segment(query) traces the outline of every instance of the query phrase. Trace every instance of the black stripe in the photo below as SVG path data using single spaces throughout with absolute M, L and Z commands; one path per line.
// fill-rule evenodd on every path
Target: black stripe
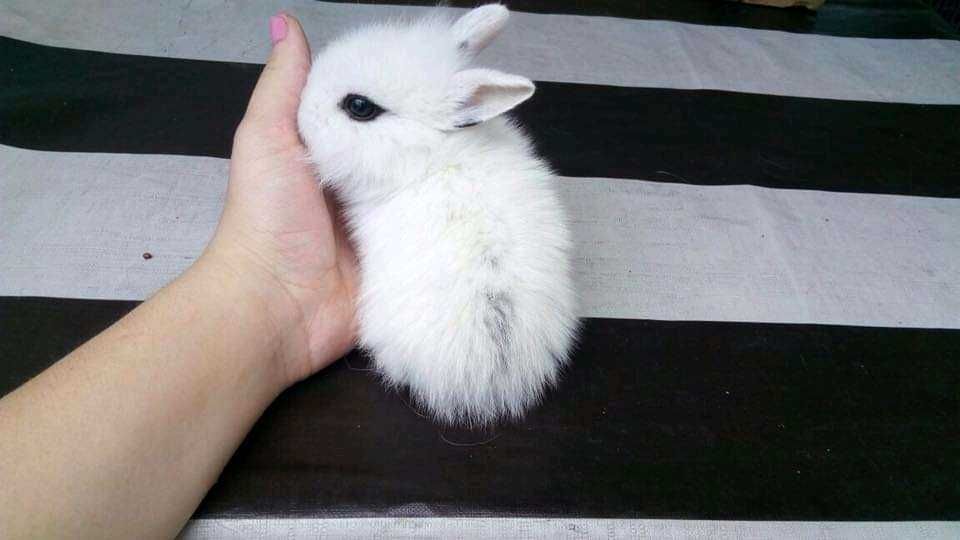
M 369 372 L 353 371 L 342 362 L 286 392 L 264 415 L 200 508 L 198 516 L 348 516 L 501 515 L 747 519 L 884 520 L 960 520 L 960 393 L 960 330 L 862 328 L 834 326 L 587 319 L 581 345 L 561 385 L 522 425 L 500 428 L 498 439 L 481 446 L 455 447 L 443 442 L 436 426 L 408 409 L 400 397 L 385 390 Z M 132 308 L 135 303 L 0 297 L 1 394 L 11 389 Z M 475 442 L 486 435 L 446 432 L 447 440 Z M 363 362 L 354 354 L 354 369 Z
M 262 67 L 258 65 L 113 54 L 43 46 L 0 36 L 0 143 L 41 150 L 92 152 L 149 153 L 229 157 L 231 140 Z
M 952 197 L 960 196 L 960 168 L 956 167 L 956 150 L 960 145 L 960 106 L 935 106 L 811 99 L 716 91 L 687 91 L 548 83 L 538 84 L 538 96 L 520 108 L 519 117 L 529 127 L 542 153 L 548 157 L 563 175 L 632 178 L 705 185 L 748 184 L 776 188 Z
M 915 0 L 830 0 L 817 12 L 801 9 L 781 9 L 717 0 L 509 0 L 504 2 L 511 10 L 524 12 L 604 16 L 640 19 L 654 19 L 715 26 L 726 26 L 850 37 L 917 39 L 922 38 L 957 38 L 957 32 L 930 8 Z M 332 0 L 338 3 L 433 6 L 438 3 L 430 0 Z M 488 2 L 476 0 L 452 0 L 444 3 L 454 7 L 471 7 Z
M 537 95 L 517 112 L 560 175 L 631 178 L 705 185 L 748 184 L 770 187 L 951 197 L 960 196 L 960 168 L 956 167 L 956 149 L 960 147 L 960 107 L 827 100 L 715 91 L 690 91 L 540 82 Z M 242 115 L 261 66 L 256 65 L 121 55 L 48 47 L 0 37 L 0 143 L 39 150 L 229 156 L 233 130 Z

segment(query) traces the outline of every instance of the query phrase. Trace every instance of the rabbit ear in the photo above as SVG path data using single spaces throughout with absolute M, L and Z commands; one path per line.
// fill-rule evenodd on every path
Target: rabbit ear
M 488 4 L 471 10 L 457 20 L 453 25 L 452 30 L 459 48 L 471 55 L 475 55 L 484 48 L 498 35 L 505 25 L 509 15 L 508 9 L 500 4 Z
M 455 73 L 447 96 L 455 105 L 452 116 L 447 123 L 450 127 L 459 128 L 477 124 L 509 111 L 533 95 L 535 89 L 534 84 L 527 78 L 488 69 L 469 69 Z

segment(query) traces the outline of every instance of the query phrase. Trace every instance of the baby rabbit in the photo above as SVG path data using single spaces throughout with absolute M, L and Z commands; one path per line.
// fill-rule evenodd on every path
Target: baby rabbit
M 437 12 L 414 22 L 391 21 L 360 28 L 327 45 L 314 59 L 298 113 L 299 128 L 323 186 L 332 190 L 344 206 L 346 222 L 360 259 L 359 345 L 373 355 L 376 368 L 390 385 L 408 388 L 415 401 L 446 424 L 484 425 L 503 419 L 519 419 L 555 381 L 571 350 L 578 324 L 570 270 L 570 236 L 551 170 L 534 152 L 525 134 L 503 114 L 532 96 L 535 85 L 526 78 L 489 69 L 468 68 L 467 63 L 501 31 L 510 13 L 502 5 L 492 4 L 473 9 L 452 23 Z

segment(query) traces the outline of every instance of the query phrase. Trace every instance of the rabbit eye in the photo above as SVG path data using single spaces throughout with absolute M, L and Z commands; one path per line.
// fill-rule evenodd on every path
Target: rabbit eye
M 359 121 L 371 121 L 384 112 L 384 109 L 365 96 L 354 94 L 349 94 L 343 100 L 340 107 L 353 119 Z

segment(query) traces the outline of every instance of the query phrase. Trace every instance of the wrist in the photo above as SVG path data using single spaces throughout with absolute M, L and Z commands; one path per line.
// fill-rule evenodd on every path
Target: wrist
M 300 379 L 290 367 L 298 364 L 297 360 L 308 354 L 302 314 L 294 300 L 282 287 L 272 282 L 273 278 L 255 265 L 247 263 L 240 255 L 209 248 L 178 281 L 195 291 L 201 301 L 213 309 L 225 310 L 230 328 L 224 334 L 246 345 L 248 360 L 264 370 L 263 374 L 278 393 Z

